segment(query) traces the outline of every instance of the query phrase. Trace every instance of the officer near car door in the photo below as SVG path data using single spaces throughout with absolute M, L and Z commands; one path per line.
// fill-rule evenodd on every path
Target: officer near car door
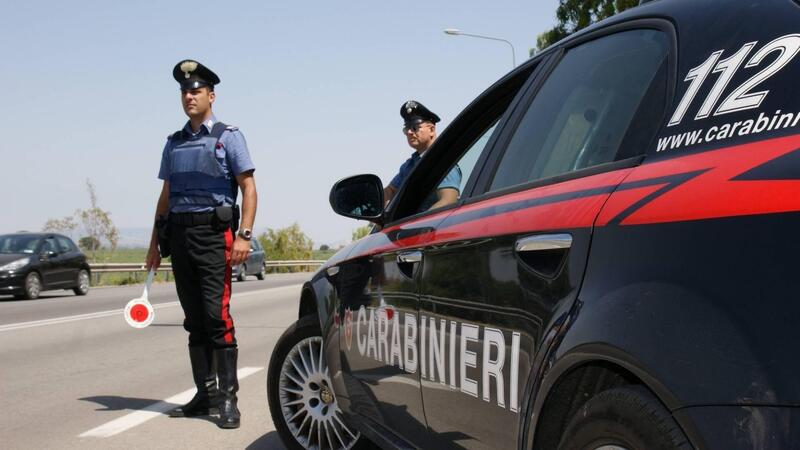
M 180 85 L 182 107 L 189 120 L 182 129 L 169 136 L 163 150 L 159 178 L 164 181 L 156 210 L 156 222 L 146 260 L 146 269 L 157 269 L 163 256 L 170 255 L 179 299 L 185 315 L 184 327 L 188 333 L 190 363 L 197 392 L 190 402 L 169 412 L 172 417 L 188 417 L 208 414 L 218 406 L 220 428 L 237 428 L 240 424 L 240 413 L 237 407 L 237 345 L 233 319 L 230 313 L 231 283 L 231 266 L 243 263 L 249 252 L 257 201 L 253 164 L 243 135 L 237 128 L 218 121 L 211 110 L 215 97 L 214 87 L 221 82 L 218 76 L 197 61 L 183 60 L 174 67 L 173 76 Z M 236 202 L 239 189 L 242 193 L 241 225 Z
M 434 113 L 417 101 L 410 100 L 401 105 L 400 114 L 404 121 L 403 132 L 406 137 L 408 145 L 416 151 L 401 166 L 398 172 L 384 189 L 384 197 L 387 205 L 395 196 L 410 173 L 414 169 L 426 152 L 432 145 L 436 137 L 436 125 L 440 120 L 439 116 Z M 433 209 L 455 203 L 458 199 L 462 174 L 459 166 L 455 165 L 438 185 L 435 191 L 428 196 L 422 206 L 422 210 Z

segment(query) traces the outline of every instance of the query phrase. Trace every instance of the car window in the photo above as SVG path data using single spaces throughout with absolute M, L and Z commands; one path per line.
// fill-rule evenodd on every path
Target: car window
M 453 165 L 449 168 L 443 178 L 439 180 L 437 187 L 430 191 L 417 212 L 421 212 L 446 206 L 459 200 L 460 199 L 468 180 L 476 165 L 479 157 L 486 146 L 490 138 L 496 127 L 498 120 L 495 120 L 488 129 L 484 131 L 466 151 L 462 157 Z M 451 196 L 449 199 L 445 197 L 445 189 L 451 190 Z
M 443 187 L 455 191 L 455 200 L 451 195 L 451 201 L 462 201 L 473 194 L 473 188 L 479 180 L 494 143 L 505 125 L 507 118 L 515 109 L 517 103 L 541 66 L 546 57 L 536 57 L 494 84 L 477 98 L 444 130 L 408 177 L 400 192 L 390 205 L 387 215 L 389 223 L 447 206 L 442 204 L 436 205 Z
M 599 38 L 568 50 L 537 93 L 510 140 L 492 179 L 490 190 L 496 190 L 642 154 L 659 127 L 666 99 L 668 41 L 665 33 L 655 30 L 631 30 Z
M 252 239 L 251 241 L 251 245 L 254 251 L 262 251 L 261 246 L 258 240 L 256 239 Z
M 0 253 L 19 253 L 30 254 L 34 253 L 40 241 L 39 237 L 22 235 L 6 235 L 4 236 L 0 236 Z
M 44 240 L 44 244 L 42 250 L 43 252 L 47 252 L 60 253 L 58 246 L 54 238 L 47 238 Z
M 65 253 L 75 251 L 76 249 L 73 243 L 68 239 L 64 237 L 56 237 L 60 250 L 60 251 Z

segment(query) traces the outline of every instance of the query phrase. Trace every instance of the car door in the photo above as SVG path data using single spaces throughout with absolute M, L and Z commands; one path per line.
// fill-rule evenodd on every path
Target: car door
M 665 108 L 672 41 L 669 26 L 661 21 L 630 24 L 584 37 L 554 55 L 547 73 L 543 72 L 515 113 L 515 127 L 506 127 L 479 177 L 472 197 L 437 225 L 442 238 L 421 249 L 418 279 L 420 287 L 420 358 L 427 361 L 427 371 L 422 370 L 422 395 L 426 419 L 436 448 L 516 448 L 524 426 L 528 398 L 547 349 L 563 317 L 574 304 L 584 272 L 595 219 L 611 193 L 641 159 L 641 155 L 654 136 Z
M 39 256 L 40 259 L 39 270 L 41 274 L 43 284 L 47 287 L 57 287 L 65 283 L 65 269 L 62 263 L 63 256 L 59 249 L 57 242 L 54 236 L 48 236 L 43 239 L 40 247 Z
M 424 222 L 409 222 L 366 237 L 353 251 L 357 256 L 328 269 L 328 274 L 336 278 L 336 296 L 344 331 L 339 336 L 341 383 L 337 388 L 337 396 L 344 411 L 353 421 L 384 435 L 396 435 L 406 442 L 425 448 L 427 432 L 419 384 L 417 348 L 415 342 L 417 331 L 417 284 L 413 277 L 415 250 L 405 248 L 417 234 L 435 230 L 435 222 Z
M 81 264 L 83 259 L 82 255 L 71 241 L 67 238 L 63 236 L 56 236 L 56 240 L 59 248 L 60 254 L 59 258 L 61 259 L 60 264 L 63 268 L 64 274 L 64 283 L 70 283 L 77 284 L 78 280 L 78 272 L 81 268 Z
M 420 376 L 426 373 L 427 361 L 418 340 L 428 323 L 419 317 L 419 271 L 424 243 L 437 238 L 439 226 L 459 204 L 452 204 L 434 211 L 420 210 L 432 193 L 420 188 L 430 176 L 441 169 L 441 160 L 450 166 L 452 159 L 458 158 L 460 166 L 459 193 L 466 192 L 474 181 L 488 151 L 510 105 L 537 65 L 533 63 L 517 71 L 488 90 L 440 136 L 401 189 L 389 215 L 391 222 L 381 230 L 366 237 L 353 250 L 348 260 L 330 269 L 338 281 L 337 292 L 344 329 L 340 336 L 340 355 L 343 383 L 337 390 L 341 404 L 351 418 L 378 432 L 421 448 L 431 448 L 420 388 Z

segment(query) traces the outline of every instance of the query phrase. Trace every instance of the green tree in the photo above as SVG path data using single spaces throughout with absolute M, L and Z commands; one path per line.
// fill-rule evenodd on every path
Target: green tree
M 258 237 L 259 241 L 264 249 L 267 260 L 308 260 L 312 259 L 313 249 L 313 241 L 301 230 L 299 225 L 296 223 L 288 227 L 279 229 L 269 229 Z M 301 267 L 291 267 L 287 268 L 276 268 L 278 272 L 293 272 L 300 271 Z
M 91 261 L 96 262 L 96 252 L 103 247 L 103 240 L 107 243 L 110 249 L 109 258 L 113 255 L 118 243 L 119 233 L 111 218 L 111 213 L 100 208 L 94 186 L 88 178 L 86 184 L 91 206 L 89 209 L 77 209 L 73 215 L 58 219 L 49 219 L 43 227 L 43 231 L 60 232 L 71 236 L 80 224 L 84 236 L 79 241 L 82 248 L 90 253 L 89 257 Z
M 561 0 L 556 12 L 558 23 L 554 28 L 537 35 L 537 49 L 541 50 L 579 30 L 584 28 L 598 21 L 602 20 L 639 4 L 639 0 Z
M 368 235 L 372 229 L 372 225 L 364 225 L 353 230 L 352 235 L 352 241 L 356 241 Z
M 79 245 L 83 250 L 88 251 L 93 251 L 99 250 L 102 246 L 101 242 L 95 238 L 90 236 L 86 236 L 79 239 Z
M 328 245 L 324 244 L 319 247 L 320 252 L 321 251 L 329 251 L 330 249 L 330 247 Z

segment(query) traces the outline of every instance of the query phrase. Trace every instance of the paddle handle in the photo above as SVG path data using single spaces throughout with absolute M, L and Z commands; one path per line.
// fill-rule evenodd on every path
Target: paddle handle
M 149 292 L 154 278 L 156 273 L 155 270 L 150 270 L 147 277 L 145 284 L 144 293 L 143 291 L 142 299 L 147 302 L 149 302 Z

